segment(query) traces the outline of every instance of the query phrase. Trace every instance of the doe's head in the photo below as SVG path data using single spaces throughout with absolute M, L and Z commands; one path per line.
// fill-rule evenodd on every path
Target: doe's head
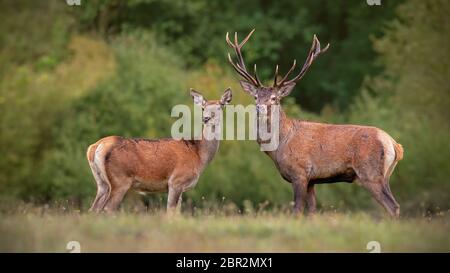
M 227 88 L 224 92 L 220 100 L 209 100 L 205 99 L 201 93 L 191 88 L 190 93 L 195 105 L 200 106 L 202 110 L 202 123 L 205 125 L 216 125 L 220 124 L 220 116 L 216 114 L 222 110 L 224 106 L 230 103 L 232 99 L 232 92 L 231 88 Z

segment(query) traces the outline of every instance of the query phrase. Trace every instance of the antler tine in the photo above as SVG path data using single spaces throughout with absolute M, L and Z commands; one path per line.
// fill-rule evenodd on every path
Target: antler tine
M 295 68 L 296 66 L 296 59 L 294 59 L 293 63 L 290 69 L 289 70 L 282 79 L 279 83 L 278 85 L 281 85 L 279 86 L 283 85 L 283 84 L 287 79 L 288 77 L 292 72 Z
M 318 40 L 316 35 L 314 35 L 313 40 L 313 42 L 307 58 L 300 72 L 297 76 L 290 80 L 282 83 L 285 84 L 295 82 L 301 79 L 304 75 L 313 62 L 321 53 L 325 52 L 329 48 L 329 44 L 323 49 L 321 51 L 320 41 Z
M 227 31 L 226 36 L 226 40 L 229 45 L 235 50 L 235 54 L 237 55 L 238 59 L 238 64 L 241 64 L 242 66 L 243 62 L 242 56 L 240 50 L 240 49 L 237 38 L 237 32 L 235 32 L 234 41 L 234 43 L 233 44 L 229 38 L 229 34 Z M 245 65 L 244 66 L 245 68 Z
M 235 32 L 234 39 L 234 44 L 229 38 L 229 33 L 227 32 L 226 36 L 226 40 L 229 46 L 233 48 L 238 59 L 237 63 L 234 63 L 231 58 L 230 54 L 228 55 L 229 59 L 229 61 L 237 72 L 248 81 L 256 86 L 261 86 L 261 83 L 257 75 L 255 73 L 255 77 L 254 77 L 247 71 L 243 57 L 241 51 L 241 49 L 244 45 L 249 39 L 255 30 L 254 28 L 245 38 L 240 44 L 238 40 L 238 36 L 237 32 Z
M 230 47 L 231 46 L 234 50 L 235 47 L 234 44 L 230 41 L 229 37 L 229 33 L 227 31 L 226 36 L 226 41 Z
M 279 67 L 277 64 L 276 67 L 274 75 L 274 80 L 273 87 L 276 87 L 278 85 L 277 82 Z
M 322 49 L 320 53 L 321 53 L 321 54 L 325 52 L 329 49 L 330 45 L 330 43 L 326 43 L 328 44 L 325 46 L 326 47 Z
M 244 39 L 240 44 L 238 41 L 238 34 L 239 33 L 235 32 L 234 39 L 234 48 L 238 57 L 240 63 L 241 69 L 242 67 L 245 71 L 246 69 L 245 63 L 241 52 L 241 50 L 242 48 L 249 39 L 255 30 L 254 28 Z
M 255 29 L 253 29 L 244 39 L 239 45 L 238 41 L 237 32 L 235 32 L 235 36 L 234 38 L 235 40 L 235 44 L 234 42 L 233 44 L 229 38 L 229 34 L 227 31 L 226 36 L 226 40 L 229 45 L 233 48 L 239 47 L 237 48 L 241 49 L 242 48 L 244 44 L 248 41 L 252 34 L 254 33 Z
M 258 84 L 259 85 L 261 86 L 262 84 L 257 74 L 257 68 L 255 63 L 254 66 L 254 76 Z
M 254 79 L 245 71 L 238 65 L 240 64 L 235 64 L 232 60 L 230 53 L 228 53 L 228 60 L 238 74 L 251 83 L 256 85 L 257 83 L 258 82 Z
M 238 36 L 237 32 L 235 32 L 234 39 L 234 43 L 235 47 L 234 48 L 239 61 L 238 64 L 240 64 L 241 68 L 245 70 L 246 70 L 246 68 L 241 51 L 239 50 L 243 47 L 239 44 L 238 40 Z
M 242 48 L 244 44 L 248 41 L 252 34 L 254 33 L 255 29 L 253 29 L 239 45 L 240 48 Z

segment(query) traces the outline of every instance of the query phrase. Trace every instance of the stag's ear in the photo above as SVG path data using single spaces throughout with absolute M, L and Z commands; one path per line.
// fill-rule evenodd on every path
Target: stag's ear
M 279 89 L 277 94 L 279 98 L 282 98 L 289 95 L 293 89 L 295 87 L 296 83 L 291 83 L 284 85 Z
M 195 105 L 203 106 L 206 102 L 203 97 L 200 93 L 191 88 L 190 90 L 190 94 L 192 97 Z
M 231 88 L 227 88 L 224 92 L 224 93 L 221 98 L 220 100 L 220 104 L 222 105 L 229 104 L 231 102 L 232 98 L 232 92 Z
M 255 97 L 256 97 L 257 92 L 257 88 L 252 84 L 247 81 L 242 80 L 241 79 L 240 84 L 244 91 Z

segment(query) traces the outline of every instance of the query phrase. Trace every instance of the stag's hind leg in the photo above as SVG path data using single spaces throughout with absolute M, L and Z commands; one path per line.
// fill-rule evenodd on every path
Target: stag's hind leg
M 393 214 L 397 219 L 400 215 L 400 206 L 398 202 L 395 199 L 392 193 L 390 188 L 390 184 L 389 179 L 390 181 L 390 175 L 391 175 L 396 163 L 393 164 L 392 171 L 384 178 L 383 193 L 384 197 L 390 205 L 392 212 L 393 210 Z
M 376 200 L 377 202 L 381 204 L 392 217 L 398 218 L 400 213 L 400 207 L 393 196 L 390 190 L 389 184 L 384 177 L 378 177 L 371 180 L 361 180 L 362 186 L 368 190 Z
M 395 152 L 390 140 L 388 141 L 381 136 L 378 136 L 377 141 L 373 141 L 374 149 L 364 149 L 362 148 L 358 151 L 354 160 L 354 170 L 362 186 L 368 190 L 377 201 L 377 202 L 381 204 L 392 217 L 399 217 L 400 210 L 398 204 L 393 196 L 389 187 L 389 178 L 395 166 Z

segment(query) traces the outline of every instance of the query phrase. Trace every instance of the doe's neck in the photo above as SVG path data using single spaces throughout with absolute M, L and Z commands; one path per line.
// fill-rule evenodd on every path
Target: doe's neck
M 206 135 L 211 133 L 207 127 L 203 125 L 202 137 L 201 139 L 196 141 L 196 144 L 198 148 L 199 157 L 204 165 L 205 166 L 213 159 L 218 150 L 220 141 L 216 138 L 207 138 L 205 137 Z

